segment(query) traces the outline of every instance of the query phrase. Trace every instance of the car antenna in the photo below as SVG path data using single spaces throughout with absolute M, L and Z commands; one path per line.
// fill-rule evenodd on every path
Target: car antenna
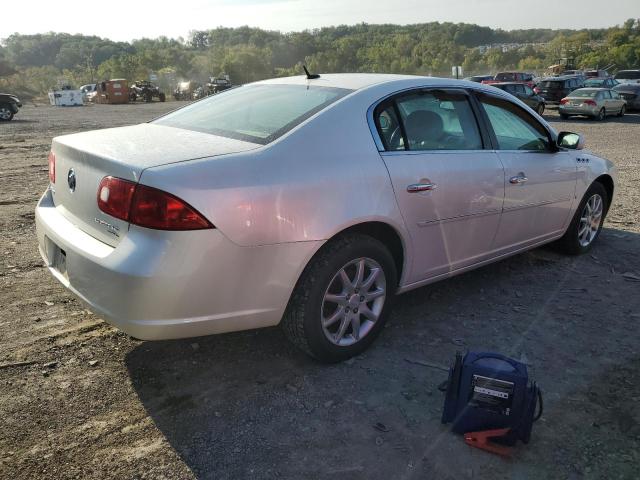
M 321 78 L 319 74 L 311 74 L 307 68 L 306 65 L 303 65 L 303 68 L 308 80 Z

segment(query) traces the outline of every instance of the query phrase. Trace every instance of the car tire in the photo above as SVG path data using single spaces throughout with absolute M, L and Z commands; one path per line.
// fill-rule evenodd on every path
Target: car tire
M 564 120 L 565 120 L 569 119 L 569 115 L 562 113 L 560 113 L 560 118 Z
M 561 249 L 566 253 L 573 255 L 583 254 L 589 251 L 600 233 L 608 210 L 609 200 L 607 192 L 603 185 L 598 182 L 594 182 L 589 188 L 583 197 L 565 234 L 558 242 Z M 599 217 L 596 216 L 599 208 Z M 595 226 L 597 221 L 597 229 Z
M 0 121 L 10 121 L 13 119 L 14 113 L 10 105 L 11 104 L 0 104 Z
M 538 115 L 543 116 L 545 109 L 545 105 L 544 103 L 540 103 L 537 108 L 536 110 L 538 114 Z
M 620 112 L 616 115 L 619 117 L 623 117 L 625 115 L 626 111 L 626 107 L 627 106 L 623 105 L 620 110 Z
M 397 286 L 397 271 L 394 259 L 384 244 L 371 236 L 359 234 L 348 234 L 330 241 L 317 253 L 304 270 L 294 289 L 281 324 L 287 338 L 300 349 L 320 362 L 333 363 L 346 360 L 364 351 L 375 339 L 382 329 L 394 299 Z M 358 272 L 361 267 L 362 272 L 358 283 Z M 350 284 L 345 284 L 344 274 Z M 374 269 L 378 270 L 374 276 Z
M 594 115 L 594 120 L 599 121 L 604 121 L 606 117 L 606 112 L 604 106 L 598 113 L 595 117 Z
M 144 102 L 148 103 L 152 102 L 153 98 L 153 96 L 151 92 L 146 92 L 144 93 L 143 94 L 143 98 Z
M 159 98 L 160 102 L 164 102 L 166 101 L 166 97 L 164 93 L 160 93 L 159 96 Z

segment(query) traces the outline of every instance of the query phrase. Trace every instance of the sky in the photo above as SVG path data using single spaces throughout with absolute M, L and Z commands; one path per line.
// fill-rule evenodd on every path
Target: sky
M 499 0 L 236 0 L 196 0 L 170 1 L 123 0 L 119 1 L 67 0 L 60 2 L 48 0 L 5 0 L 0 3 L 1 16 L 12 21 L 0 22 L 0 40 L 13 33 L 30 34 L 50 31 L 87 34 L 123 41 L 146 37 L 151 38 L 161 36 L 186 38 L 191 30 L 211 29 L 219 26 L 234 27 L 245 25 L 286 32 L 343 24 L 370 23 L 385 23 L 404 24 L 437 21 L 464 22 L 505 29 L 536 28 L 598 28 L 622 24 L 627 18 L 640 18 L 640 0 Z M 145 6 L 137 11 L 132 11 L 132 5 Z

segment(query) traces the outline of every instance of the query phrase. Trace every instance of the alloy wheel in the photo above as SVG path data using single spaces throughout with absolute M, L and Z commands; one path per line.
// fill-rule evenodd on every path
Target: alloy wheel
M 603 202 L 602 197 L 598 194 L 594 194 L 589 198 L 584 207 L 580 220 L 578 231 L 578 241 L 582 247 L 587 247 L 593 242 L 599 230 L 602 219 L 603 209 Z
M 321 317 L 322 327 L 325 335 L 330 342 L 339 346 L 347 346 L 355 344 L 367 335 L 373 328 L 380 316 L 385 302 L 387 289 L 385 274 L 380 264 L 371 258 L 363 257 L 351 261 L 342 267 L 332 278 L 322 300 L 321 311 Z
M 0 119 L 5 120 L 7 120 L 11 118 L 11 114 L 12 114 L 11 110 L 7 107 L 0 107 Z

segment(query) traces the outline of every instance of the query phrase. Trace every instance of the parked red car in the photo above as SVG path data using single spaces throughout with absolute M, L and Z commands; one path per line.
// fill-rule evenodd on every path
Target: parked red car
M 533 74 L 522 72 L 498 72 L 492 80 L 484 80 L 480 83 L 486 84 L 490 84 L 508 82 L 514 82 L 527 84 L 528 86 L 533 87 L 534 85 L 533 78 Z

